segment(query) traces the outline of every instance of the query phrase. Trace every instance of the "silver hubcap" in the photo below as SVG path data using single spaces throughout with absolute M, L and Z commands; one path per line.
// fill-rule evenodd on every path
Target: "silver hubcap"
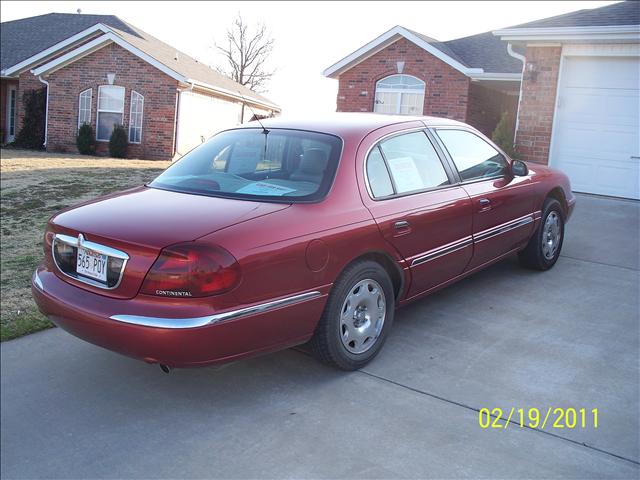
M 543 230 L 542 247 L 542 252 L 546 260 L 552 260 L 556 254 L 561 238 L 562 232 L 561 234 L 560 218 L 557 212 L 553 211 L 552 210 L 546 218 Z
M 349 292 L 342 306 L 340 322 L 340 328 L 341 340 L 346 349 L 351 353 L 356 354 L 364 353 L 374 345 L 382 330 L 386 314 L 386 305 L 384 292 L 381 286 L 375 281 L 371 279 L 366 279 L 357 283 Z

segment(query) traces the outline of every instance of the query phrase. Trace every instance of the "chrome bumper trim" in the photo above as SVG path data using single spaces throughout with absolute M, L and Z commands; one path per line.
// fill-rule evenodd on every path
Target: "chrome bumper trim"
M 478 233 L 479 234 L 474 235 L 474 242 L 480 242 L 515 229 L 529 224 L 534 222 L 534 217 L 530 214 L 520 218 Z
M 129 259 L 129 255 L 119 250 L 93 242 L 85 240 L 83 235 L 79 233 L 78 237 L 74 237 L 62 234 L 55 234 L 52 242 L 51 251 L 53 261 L 57 269 L 64 275 L 77 281 L 99 288 L 107 290 L 114 290 L 119 286 L 123 278 L 125 268 Z M 79 275 L 73 275 L 66 272 L 60 268 L 56 259 L 55 250 L 56 243 L 58 241 L 73 247 L 82 247 L 101 254 L 120 259 L 123 261 L 120 270 L 118 280 L 114 285 L 110 287 L 90 278 Z
M 40 290 L 44 292 L 44 287 L 42 282 L 40 278 L 39 279 L 38 271 L 36 270 L 33 275 L 33 282 Z
M 225 320 L 229 320 L 257 313 L 263 313 L 278 308 L 298 303 L 320 297 L 321 293 L 318 291 L 313 291 L 252 306 L 208 316 L 185 318 L 176 318 L 154 317 L 131 315 L 114 315 L 109 318 L 112 320 L 142 326 L 171 329 L 185 329 L 202 327 L 216 323 Z
M 421 256 L 414 259 L 411 263 L 411 267 L 414 267 L 449 254 L 471 245 L 473 242 L 472 236 L 468 236 L 461 239 L 448 245 L 434 249 Z

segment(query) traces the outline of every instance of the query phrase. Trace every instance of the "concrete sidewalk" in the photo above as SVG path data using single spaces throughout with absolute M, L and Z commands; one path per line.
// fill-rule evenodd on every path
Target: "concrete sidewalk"
M 427 477 L 576 478 L 638 478 L 640 471 L 639 288 L 638 242 L 640 203 L 581 196 L 567 231 L 562 257 L 551 272 L 539 273 L 522 269 L 510 259 L 398 312 L 392 334 L 380 355 L 361 372 L 343 373 L 321 366 L 302 351 L 290 350 L 217 368 L 178 370 L 166 376 L 158 369 L 87 344 L 56 328 L 1 345 L 1 478 L 212 478 L 423 478 Z M 477 410 L 483 407 L 522 408 L 574 407 L 599 410 L 599 428 L 531 430 L 512 425 L 502 430 L 480 429 Z

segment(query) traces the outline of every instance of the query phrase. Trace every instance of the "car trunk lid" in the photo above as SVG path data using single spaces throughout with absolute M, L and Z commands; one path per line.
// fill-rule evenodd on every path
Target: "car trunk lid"
M 287 208 L 290 204 L 257 202 L 182 193 L 145 187 L 139 187 L 88 202 L 61 212 L 50 220 L 51 233 L 62 235 L 65 242 L 82 234 L 82 240 L 90 245 L 96 244 L 123 252 L 128 256 L 121 281 L 112 288 L 81 276 L 63 272 L 61 268 L 56 268 L 56 274 L 73 284 L 106 296 L 121 298 L 130 298 L 136 295 L 147 272 L 163 248 L 176 243 L 192 241 L 226 227 Z M 78 255 L 75 246 L 72 255 Z M 53 237 L 46 241 L 53 242 Z

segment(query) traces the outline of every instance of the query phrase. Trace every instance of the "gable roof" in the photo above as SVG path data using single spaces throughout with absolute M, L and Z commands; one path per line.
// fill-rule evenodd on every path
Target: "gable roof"
M 55 13 L 10 22 L 2 23 L 2 67 L 4 71 L 76 35 L 93 31 L 101 35 L 93 41 L 95 49 L 100 48 L 109 42 L 114 41 L 124 47 L 132 46 L 131 51 L 147 61 L 151 62 L 162 71 L 183 82 L 192 83 L 238 98 L 243 97 L 257 104 L 279 111 L 279 107 L 267 98 L 232 80 L 193 58 L 132 25 L 112 15 L 61 14 Z M 59 58 L 35 69 L 43 73 L 63 63 Z M 66 63 L 75 59 L 74 54 L 86 54 L 87 50 L 80 47 L 64 55 Z M 15 46 L 19 53 L 8 53 L 5 63 L 5 52 L 10 51 Z M 18 43 L 33 43 L 22 48 L 17 47 Z M 33 34 L 34 41 L 30 42 Z M 47 38 L 48 33 L 53 34 Z M 10 36 L 15 32 L 15 37 Z
M 0 36 L 1 47 L 0 54 L 0 69 L 4 71 L 10 67 L 72 36 L 97 24 L 101 24 L 125 31 L 129 28 L 127 24 L 114 15 L 95 15 L 51 13 L 43 15 L 5 22 L 1 23 Z
M 519 42 L 530 41 L 560 41 L 567 40 L 590 41 L 609 41 L 636 42 L 640 41 L 640 3 L 633 1 L 624 1 L 618 3 L 598 8 L 581 10 L 544 19 L 534 21 L 494 31 L 494 35 L 500 36 L 502 40 Z
M 324 75 L 335 79 L 342 73 L 383 49 L 392 43 L 403 37 L 410 41 L 471 78 L 497 78 L 515 80 L 519 80 L 522 69 L 522 63 L 508 53 L 507 44 L 494 36 L 491 32 L 487 32 L 458 39 L 442 42 L 415 31 L 400 26 L 396 26 L 341 60 L 324 71 Z
M 598 8 L 590 9 L 585 9 L 535 21 L 525 23 L 509 28 L 530 28 L 553 27 L 577 27 L 600 26 L 633 25 L 640 25 L 640 4 L 636 1 L 625 1 L 622 2 Z

